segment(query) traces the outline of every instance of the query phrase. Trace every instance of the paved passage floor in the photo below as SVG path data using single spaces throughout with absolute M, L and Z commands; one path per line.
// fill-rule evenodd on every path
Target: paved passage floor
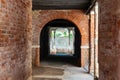
M 48 61 L 50 62 L 46 61 L 42 61 L 44 62 L 41 62 L 41 67 L 33 67 L 33 80 L 94 80 L 93 76 L 87 73 L 87 71 L 83 68 L 77 67 L 67 63 L 62 62 Z

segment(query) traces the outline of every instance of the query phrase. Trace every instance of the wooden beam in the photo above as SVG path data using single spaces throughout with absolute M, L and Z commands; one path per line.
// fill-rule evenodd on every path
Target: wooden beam
M 83 10 L 87 9 L 90 5 L 91 1 L 89 0 L 33 0 L 33 10 L 44 9 L 83 9 Z

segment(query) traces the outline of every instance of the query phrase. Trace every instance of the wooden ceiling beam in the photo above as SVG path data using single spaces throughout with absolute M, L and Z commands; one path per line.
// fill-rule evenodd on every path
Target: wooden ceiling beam
M 33 10 L 35 10 L 42 9 L 40 10 L 45 9 L 80 9 L 87 10 L 91 3 L 91 1 L 89 0 L 33 0 Z

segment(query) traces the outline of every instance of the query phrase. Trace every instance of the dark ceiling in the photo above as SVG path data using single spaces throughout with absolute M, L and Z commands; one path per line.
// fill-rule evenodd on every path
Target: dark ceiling
M 33 10 L 41 10 L 54 9 L 78 9 L 87 10 L 90 6 L 92 1 L 90 0 L 33 0 Z

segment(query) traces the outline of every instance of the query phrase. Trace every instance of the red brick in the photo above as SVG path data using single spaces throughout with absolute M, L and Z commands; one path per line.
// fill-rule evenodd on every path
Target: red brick
M 31 30 L 29 31 L 24 31 L 27 29 L 31 28 L 31 10 L 31 0 L 0 0 L 1 9 L 0 10 L 0 80 L 27 80 L 31 75 L 31 60 L 30 56 L 31 56 L 30 52 L 30 48 L 27 46 L 31 44 L 30 42 L 31 40 Z M 23 4 L 24 6 L 24 7 L 22 6 Z M 23 12 L 25 13 L 20 13 Z M 23 35 L 25 36 L 22 36 Z
M 99 53 L 99 63 L 100 67 L 99 65 L 100 76 L 99 80 L 120 80 L 120 48 L 116 46 L 119 46 L 120 44 L 120 30 L 119 25 L 120 27 L 119 19 L 120 21 L 120 15 L 119 17 L 120 13 L 119 11 L 120 9 L 120 1 L 113 0 L 107 1 L 109 0 L 99 0 L 99 51 L 98 49 Z
M 39 45 L 40 36 L 39 36 L 43 27 L 49 22 L 55 19 L 64 19 L 68 20 L 72 22 L 77 26 L 80 31 L 80 33 L 82 36 L 81 43 L 82 41 L 81 45 L 84 46 L 89 46 L 89 39 L 88 24 L 88 16 L 84 14 L 81 10 L 40 10 L 36 11 L 37 10 L 33 11 L 33 21 L 32 23 L 33 27 L 32 25 L 33 29 L 33 33 L 32 37 L 33 35 L 32 39 L 33 37 L 33 43 L 32 41 L 33 46 L 36 45 L 40 46 Z M 81 59 L 83 62 L 82 66 L 86 66 L 85 65 L 88 60 L 88 58 L 85 58 L 85 55 L 82 55 Z M 83 54 L 89 52 L 88 49 L 84 49 L 83 48 L 83 52 L 80 54 Z M 35 64 L 35 59 L 37 58 L 33 57 L 33 64 Z M 34 52 L 33 55 L 36 55 L 35 51 L 32 52 Z M 35 50 L 34 48 L 33 50 Z M 87 52 L 85 51 L 87 50 Z

